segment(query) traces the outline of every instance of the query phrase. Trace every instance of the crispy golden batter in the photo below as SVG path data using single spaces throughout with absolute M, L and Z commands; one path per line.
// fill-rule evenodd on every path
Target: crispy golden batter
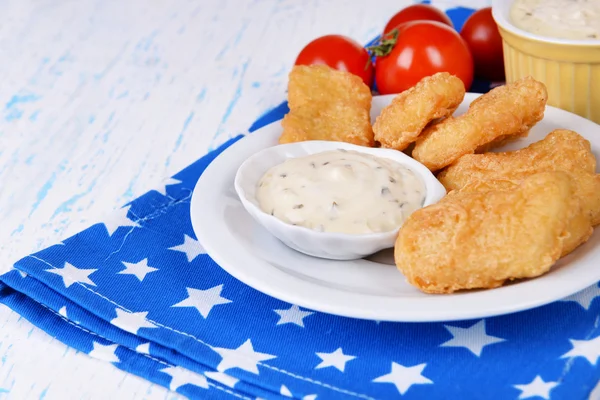
M 372 95 L 370 89 L 358 76 L 347 72 L 336 70 L 325 65 L 312 65 L 308 66 L 301 65 L 293 67 L 289 75 L 288 90 L 288 105 L 291 110 L 308 104 L 325 102 L 326 103 L 334 102 L 355 103 L 367 110 L 371 109 Z
M 581 199 L 577 196 L 573 196 L 571 200 L 571 212 L 566 230 L 567 234 L 564 239 L 561 257 L 566 256 L 588 240 L 592 234 L 593 230 L 590 219 L 583 208 Z M 514 191 L 518 189 L 520 181 L 506 180 L 492 180 L 478 181 L 468 184 L 458 191 L 452 191 L 440 201 L 451 199 L 456 195 L 463 196 L 467 193 L 474 192 Z
M 401 151 L 407 148 L 410 143 L 414 142 L 428 124 L 437 119 L 450 116 L 462 102 L 465 94 L 464 84 L 459 78 L 446 72 L 441 72 L 424 78 L 415 86 L 397 95 L 388 106 L 384 108 L 373 126 L 376 141 L 380 142 L 382 147 L 396 149 Z
M 412 156 L 434 172 L 451 164 L 463 155 L 486 151 L 490 148 L 527 135 L 530 129 L 543 118 L 547 97 L 546 86 L 530 77 L 526 77 L 515 82 L 495 88 L 473 101 L 466 113 L 455 118 L 450 117 L 425 129 L 423 133 L 418 137 Z
M 288 88 L 288 103 L 290 111 L 284 118 L 282 122 L 283 132 L 279 139 L 279 143 L 286 143 L 313 140 L 341 141 L 370 147 L 374 146 L 374 140 L 370 117 L 370 112 L 372 96 L 370 90 L 359 77 L 347 72 L 339 71 L 323 65 L 312 65 L 310 66 L 294 66 L 290 74 Z
M 311 140 L 318 140 L 341 141 L 370 147 L 374 144 L 368 111 L 358 106 L 344 103 L 327 103 L 318 108 L 308 105 L 295 109 L 285 115 L 282 122 L 283 132 L 279 139 L 279 144 Z
M 576 132 L 562 129 L 557 129 L 548 134 L 544 139 L 534 143 L 525 148 L 511 152 L 476 154 L 465 155 L 444 170 L 439 173 L 437 177 L 447 190 L 459 189 L 470 183 L 485 180 L 521 180 L 532 174 L 547 171 L 567 171 L 575 183 L 576 193 L 581 200 L 584 211 L 594 226 L 600 223 L 600 176 L 595 173 L 596 167 L 596 160 L 591 150 L 590 143 Z
M 426 293 L 450 293 L 461 289 L 492 288 L 500 286 L 508 280 L 535 277 L 547 272 L 562 254 L 573 206 L 574 190 L 570 177 L 565 172 L 550 172 L 531 175 L 512 190 L 459 192 L 438 203 L 416 211 L 405 221 L 396 240 L 394 253 L 397 267 L 405 276 L 408 282 Z

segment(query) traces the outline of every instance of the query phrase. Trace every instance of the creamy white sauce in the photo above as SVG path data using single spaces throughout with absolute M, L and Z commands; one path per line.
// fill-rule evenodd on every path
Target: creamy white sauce
M 420 177 L 408 168 L 392 160 L 354 151 L 348 151 L 340 149 L 287 160 L 269 169 L 258 183 L 256 195 L 260 209 L 289 224 L 301 226 L 318 231 L 357 234 L 392 231 L 398 228 L 411 213 L 423 206 L 425 195 L 425 186 Z
M 510 14 L 511 22 L 520 29 L 546 37 L 579 40 L 595 40 L 600 39 L 600 0 L 515 0 L 511 7 Z

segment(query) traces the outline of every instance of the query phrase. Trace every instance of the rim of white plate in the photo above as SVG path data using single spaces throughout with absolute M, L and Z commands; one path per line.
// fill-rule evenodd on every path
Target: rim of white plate
M 213 206 L 225 202 L 226 193 L 233 193 L 234 176 L 240 164 L 256 150 L 275 143 L 268 144 L 268 134 L 276 138 L 281 131 L 280 122 L 276 121 L 237 141 L 216 158 L 206 169 L 196 184 L 191 202 L 191 220 L 196 236 L 210 257 L 223 269 L 238 280 L 263 293 L 286 302 L 310 309 L 336 315 L 362 319 L 403 322 L 428 322 L 461 320 L 502 315 L 538 307 L 564 298 L 600 281 L 600 268 L 591 268 L 600 261 L 600 245 L 583 253 L 582 248 L 589 247 L 591 240 L 572 254 L 563 259 L 563 264 L 577 256 L 577 260 L 539 277 L 494 289 L 445 295 L 429 295 L 409 297 L 397 297 L 349 292 L 321 285 L 286 272 L 253 254 L 243 246 L 236 246 L 235 238 L 224 225 Z M 547 105 L 545 117 L 562 121 L 560 125 L 576 130 L 598 130 L 598 146 L 600 146 L 600 126 L 579 116 Z M 373 102 L 387 104 L 394 95 L 373 97 Z M 475 93 L 466 93 L 464 103 L 468 104 L 480 95 Z M 228 199 L 239 202 L 242 208 L 240 199 Z M 402 275 L 398 272 L 399 279 L 403 279 Z

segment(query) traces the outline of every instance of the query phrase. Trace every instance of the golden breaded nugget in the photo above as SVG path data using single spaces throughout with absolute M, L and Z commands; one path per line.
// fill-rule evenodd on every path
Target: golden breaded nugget
M 309 66 L 294 66 L 290 74 L 288 88 L 288 103 L 290 110 L 285 116 L 282 122 L 283 132 L 279 139 L 279 143 L 286 143 L 311 140 L 323 140 L 349 142 L 354 144 L 372 147 L 374 143 L 373 134 L 370 117 L 370 111 L 372 96 L 369 88 L 363 83 L 362 79 L 350 73 L 336 70 L 324 65 L 313 65 Z
M 291 110 L 308 104 L 325 102 L 328 103 L 334 102 L 355 103 L 364 109 L 370 111 L 372 99 L 372 95 L 369 87 L 363 82 L 361 78 L 348 72 L 336 70 L 326 65 L 312 65 L 308 66 L 301 65 L 293 67 L 289 75 L 288 90 L 288 105 Z
M 535 277 L 547 272 L 562 254 L 567 233 L 569 219 L 572 215 L 574 190 L 570 177 L 565 172 L 547 172 L 533 175 L 525 179 L 515 190 L 459 192 L 436 204 L 417 210 L 405 221 L 398 234 L 394 252 L 396 265 L 406 278 L 408 282 L 426 293 L 450 293 L 464 289 L 499 287 L 509 280 Z
M 296 108 L 285 115 L 282 122 L 283 132 L 279 139 L 280 144 L 302 141 L 318 140 L 341 141 L 369 147 L 374 145 L 373 134 L 368 111 L 354 104 L 338 103 L 324 103 L 319 107 L 315 107 L 311 104 Z
M 572 204 L 571 209 L 571 214 L 566 230 L 566 234 L 563 244 L 563 250 L 560 257 L 566 256 L 588 240 L 592 234 L 593 230 L 590 219 L 583 208 L 581 199 L 577 196 L 573 196 L 571 200 Z M 492 180 L 478 181 L 468 184 L 459 190 L 452 191 L 440 201 L 451 199 L 457 195 L 462 197 L 465 193 L 476 192 L 513 191 L 518 189 L 520 181 L 513 181 L 506 179 L 504 180 Z
M 574 131 L 563 129 L 554 129 L 545 138 L 519 150 L 505 152 L 478 154 L 469 154 L 463 156 L 438 174 L 438 178 L 446 188 L 450 190 L 459 189 L 468 183 L 477 180 L 504 178 L 507 174 L 530 173 L 556 169 L 565 170 L 582 170 L 592 173 L 596 172 L 596 160 L 591 150 L 590 142 Z
M 493 145 L 498 145 L 527 135 L 530 129 L 543 118 L 547 97 L 546 86 L 530 77 L 526 77 L 512 83 L 497 87 L 473 101 L 466 113 L 455 118 L 450 117 L 425 129 L 423 133 L 418 137 L 412 156 L 431 170 L 436 171 L 452 163 L 464 155 L 487 150 Z
M 465 155 L 437 175 L 438 180 L 449 190 L 459 189 L 470 183 L 486 180 L 521 180 L 532 174 L 547 171 L 567 171 L 575 183 L 576 193 L 580 198 L 585 212 L 594 226 L 600 223 L 600 176 L 596 174 L 596 160 L 591 150 L 590 142 L 572 130 L 558 129 L 548 134 L 545 138 L 522 149 L 514 151 L 498 153 L 472 154 Z
M 423 130 L 431 121 L 451 115 L 462 102 L 465 94 L 465 88 L 461 79 L 446 72 L 441 72 L 424 78 L 413 87 L 397 95 L 388 106 L 384 108 L 373 126 L 376 141 L 381 142 L 381 147 L 397 149 L 401 151 L 405 149 L 416 140 Z

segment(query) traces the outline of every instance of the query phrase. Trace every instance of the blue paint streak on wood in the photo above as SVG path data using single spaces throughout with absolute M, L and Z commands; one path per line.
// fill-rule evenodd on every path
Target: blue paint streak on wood
M 158 30 L 155 30 L 147 37 L 140 40 L 136 46 L 136 50 L 141 50 L 148 51 L 154 40 L 154 39 L 158 33 Z
M 205 99 L 207 91 L 207 89 L 205 88 L 203 88 L 196 98 L 197 102 L 201 102 Z
M 40 393 L 39 400 L 43 400 L 46 396 L 47 392 L 49 388 L 50 387 L 47 387 Z
M 90 193 L 93 188 L 94 188 L 96 184 L 96 180 L 93 180 L 91 184 L 88 186 L 87 190 L 81 193 L 77 194 L 73 196 L 69 199 L 60 204 L 56 209 L 53 214 L 50 218 L 52 220 L 59 214 L 68 212 L 72 211 L 71 206 L 77 202 L 81 198 Z
M 5 356 L 4 354 L 0 360 L 3 365 L 6 361 L 8 356 L 7 355 L 6 353 Z M 11 344 L 7 347 L 6 351 L 10 350 L 11 349 L 13 345 Z
M 186 119 L 183 125 L 183 127 L 177 139 L 176 140 L 175 146 L 173 151 L 177 150 L 181 144 L 184 134 L 193 118 L 195 113 L 191 111 L 189 115 Z
M 167 159 L 164 165 L 169 166 L 171 161 L 171 156 L 180 146 L 182 142 L 184 134 L 185 133 L 195 114 L 194 112 L 190 112 L 190 113 L 184 122 L 182 129 L 177 139 L 176 140 L 175 145 L 173 150 L 167 158 Z
M 238 44 L 242 37 L 248 26 L 248 22 L 245 22 L 242 27 L 238 32 L 235 39 L 234 40 L 234 46 L 236 46 Z
M 189 124 L 190 123 L 194 116 L 194 112 L 190 112 L 189 116 L 187 118 L 184 123 L 182 130 L 182 133 L 186 130 Z
M 41 111 L 42 110 L 38 110 L 40 109 L 36 110 L 30 115 L 29 120 L 33 122 L 35 122 Z
M 11 235 L 13 235 L 20 232 L 24 229 L 24 225 L 22 224 L 20 224 L 17 228 L 12 231 Z
M 115 111 L 113 111 L 109 116 L 104 125 L 105 130 L 107 127 L 108 129 L 108 126 L 113 119 L 115 114 Z
M 49 62 L 51 60 L 47 57 L 44 57 L 41 61 L 36 71 L 32 76 L 29 81 L 29 84 L 34 85 L 38 84 L 38 77 L 40 76 L 42 71 Z
M 32 93 L 14 94 L 11 99 L 5 104 L 5 108 L 6 112 L 5 121 L 9 122 L 20 119 L 23 115 L 24 111 L 16 106 L 23 103 L 28 103 L 36 101 L 40 99 L 41 97 Z
M 57 176 L 57 172 L 53 172 L 49 179 L 46 182 L 40 189 L 38 192 L 36 201 L 33 205 L 29 216 L 31 216 L 45 197 L 46 197 L 48 193 L 54 184 Z M 63 160 L 59 165 L 57 169 L 60 172 L 64 171 L 66 166 L 67 160 Z
M 13 95 L 11 99 L 6 103 L 5 108 L 9 109 L 20 103 L 26 103 L 35 101 L 41 98 L 41 97 L 34 94 L 28 93 L 27 94 L 17 95 Z
M 241 70 L 240 79 L 238 86 L 235 92 L 232 100 L 229 104 L 222 118 L 219 128 L 213 137 L 214 140 L 222 131 L 222 126 L 229 118 L 242 93 L 242 89 L 244 78 L 248 65 L 248 60 L 242 66 Z
M 9 122 L 20 119 L 22 117 L 23 113 L 23 111 L 15 108 L 12 108 L 7 114 L 5 118 L 6 121 Z

